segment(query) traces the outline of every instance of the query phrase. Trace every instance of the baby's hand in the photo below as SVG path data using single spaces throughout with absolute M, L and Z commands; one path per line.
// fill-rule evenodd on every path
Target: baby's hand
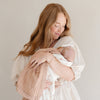
M 55 84 L 55 88 L 57 88 L 62 85 L 60 83 L 59 81 L 56 81 Z
M 46 81 L 44 89 L 49 89 L 50 90 L 49 86 L 50 87 L 51 84 L 52 86 L 52 82 L 51 82 L 47 80 Z
M 46 84 L 44 88 L 45 89 L 49 89 L 50 91 L 50 88 L 49 88 L 52 84 L 52 82 L 51 82 L 47 80 L 46 79 Z M 55 88 L 58 88 L 60 85 L 61 87 L 61 85 L 59 81 L 56 81 L 55 84 Z

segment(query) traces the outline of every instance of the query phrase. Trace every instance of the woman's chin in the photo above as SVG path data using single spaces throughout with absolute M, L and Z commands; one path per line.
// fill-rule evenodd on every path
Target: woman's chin
M 53 39 L 56 40 L 60 37 L 58 36 L 57 36 Z

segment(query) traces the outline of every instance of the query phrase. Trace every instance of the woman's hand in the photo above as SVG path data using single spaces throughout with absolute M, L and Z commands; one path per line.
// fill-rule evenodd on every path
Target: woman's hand
M 59 51 L 55 48 L 46 48 L 44 49 L 40 49 L 36 51 L 36 53 L 43 52 L 48 52 L 52 54 L 55 53 L 59 53 Z
M 30 60 L 30 62 L 29 62 L 31 67 L 35 66 L 34 69 L 35 69 L 41 64 L 46 61 L 49 62 L 50 62 L 51 58 L 52 60 L 52 55 L 50 54 L 55 53 L 59 53 L 57 49 L 53 48 L 47 48 L 45 49 L 39 49 L 38 52 L 37 50 L 35 54 L 33 54 Z
M 51 82 L 47 80 L 46 79 L 46 84 L 44 88 L 45 89 L 51 89 L 49 88 L 52 84 L 52 82 Z M 59 81 L 56 81 L 55 84 L 55 88 L 57 88 L 62 85 L 60 83 Z
M 51 60 L 52 58 L 51 59 L 52 55 L 50 53 L 46 52 L 44 52 L 40 51 L 40 52 L 34 54 L 31 58 L 29 62 L 30 66 L 35 68 L 33 69 L 36 69 L 41 63 L 42 65 L 42 63 L 47 61 L 47 62 Z M 35 66 L 36 67 L 34 67 L 34 66 Z

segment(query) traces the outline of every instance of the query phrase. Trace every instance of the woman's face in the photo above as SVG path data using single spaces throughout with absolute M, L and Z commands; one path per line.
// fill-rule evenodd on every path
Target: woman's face
M 54 40 L 58 39 L 60 35 L 61 35 L 65 28 L 66 22 L 66 18 L 64 14 L 62 13 L 58 13 L 58 15 L 56 21 L 54 23 L 50 28 L 50 33 L 51 33 L 53 37 L 53 41 Z

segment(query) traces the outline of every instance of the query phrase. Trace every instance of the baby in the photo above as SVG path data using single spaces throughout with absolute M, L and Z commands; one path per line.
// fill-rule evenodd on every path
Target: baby
M 75 55 L 74 49 L 70 46 L 66 46 L 68 47 L 61 47 L 57 48 L 57 49 L 59 53 L 60 54 L 56 53 L 58 54 L 54 53 L 53 55 L 58 61 L 65 65 L 70 67 L 73 63 L 73 62 Z M 49 91 L 48 89 L 43 90 L 43 96 L 44 94 L 43 99 L 44 100 L 53 100 L 55 91 L 55 83 L 56 81 L 60 81 L 61 78 L 54 72 L 53 71 L 50 66 L 48 66 L 48 70 L 46 80 L 50 81 L 51 83 L 52 81 L 52 85 L 49 87 Z M 49 98 L 45 98 L 45 95 L 49 95 L 47 97 Z M 43 98 L 39 99 L 42 100 L 42 99 Z

